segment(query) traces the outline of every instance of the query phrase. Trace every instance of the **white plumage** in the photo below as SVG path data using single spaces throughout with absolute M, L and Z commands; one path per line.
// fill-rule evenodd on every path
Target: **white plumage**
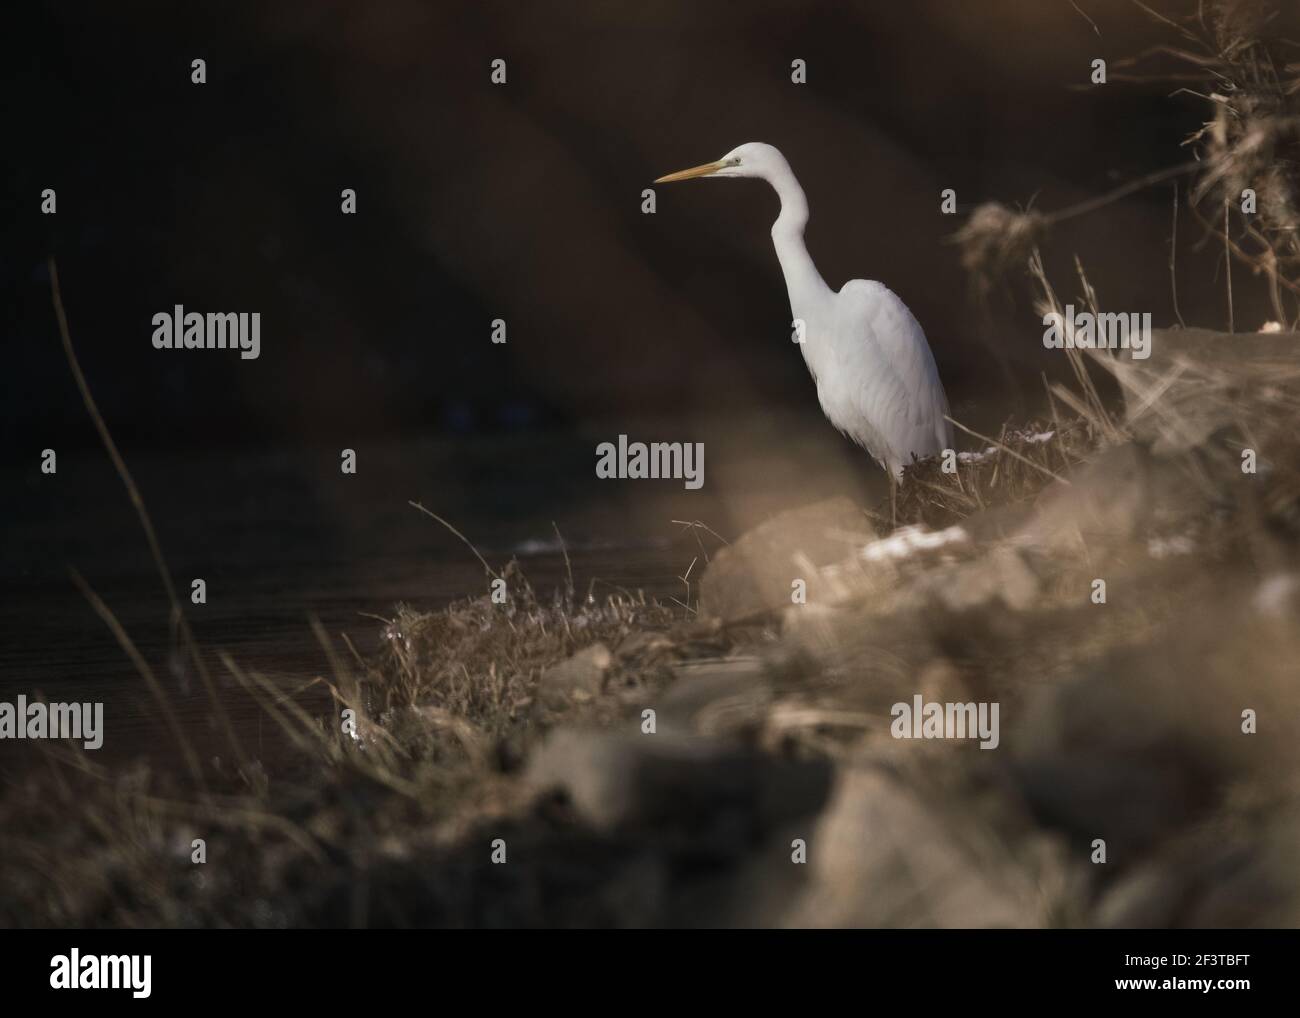
M 786 282 L 793 319 L 804 322 L 803 355 L 817 388 L 820 405 L 832 424 L 866 450 L 894 477 L 901 476 L 903 465 L 953 446 L 947 401 L 925 333 L 906 305 L 879 281 L 850 280 L 836 293 L 826 285 L 808 253 L 803 238 L 809 212 L 805 195 L 783 155 L 772 145 L 748 142 L 717 161 L 657 179 L 656 184 L 699 177 L 752 177 L 768 181 L 780 199 L 782 209 L 772 228 L 773 241 Z

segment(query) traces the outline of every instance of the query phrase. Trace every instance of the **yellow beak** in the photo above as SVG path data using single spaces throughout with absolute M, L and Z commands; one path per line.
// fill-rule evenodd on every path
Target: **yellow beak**
M 668 183 L 700 177 L 712 174 L 723 168 L 723 161 L 716 161 L 666 175 L 656 179 L 653 183 Z

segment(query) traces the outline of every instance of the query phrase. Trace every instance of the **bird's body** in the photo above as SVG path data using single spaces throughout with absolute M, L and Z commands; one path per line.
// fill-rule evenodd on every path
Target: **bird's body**
M 879 281 L 852 280 L 835 292 L 826 285 L 807 251 L 803 236 L 809 213 L 806 198 L 786 160 L 775 147 L 760 143 L 742 145 L 714 163 L 662 177 L 658 183 L 699 176 L 754 177 L 768 181 L 780 197 L 781 211 L 772 228 L 772 238 L 785 279 L 796 329 L 802 322 L 802 353 L 817 388 L 820 405 L 831 424 L 865 449 L 896 478 L 906 464 L 952 446 L 947 400 L 924 331 L 905 304 Z
M 813 310 L 793 315 L 806 321 L 806 339 L 802 345 L 804 357 L 814 380 L 822 410 L 833 425 L 867 451 L 897 478 L 905 465 L 953 446 L 947 401 L 924 331 L 904 303 L 882 283 L 853 279 L 832 295 L 829 312 Z

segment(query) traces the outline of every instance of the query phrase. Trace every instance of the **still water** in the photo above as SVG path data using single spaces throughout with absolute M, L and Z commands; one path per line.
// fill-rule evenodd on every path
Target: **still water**
M 195 454 L 125 454 L 147 504 L 174 581 L 215 675 L 226 675 L 215 656 L 225 650 L 241 665 L 295 684 L 330 671 L 309 619 L 318 618 L 344 655 L 343 633 L 363 656 L 378 649 L 382 623 L 398 602 L 429 610 L 487 590 L 483 569 L 471 551 L 443 527 L 407 504 L 417 500 L 458 527 L 496 569 L 515 556 L 536 590 L 545 596 L 565 583 L 567 548 L 578 591 L 642 590 L 653 597 L 685 596 L 682 574 L 704 568 L 697 536 L 673 520 L 701 520 L 728 538 L 783 508 L 840 493 L 869 502 L 874 470 L 855 450 L 839 445 L 821 422 L 795 418 L 696 426 L 691 435 L 708 435 L 708 476 L 701 491 L 670 480 L 599 480 L 594 469 L 596 445 L 634 428 L 468 439 L 439 439 L 357 446 L 357 474 L 340 471 L 340 449 L 317 446 Z M 27 466 L 5 472 L 4 598 L 0 613 L 0 698 L 41 693 L 50 701 L 105 701 L 108 733 L 96 760 L 168 753 L 169 740 L 142 678 L 69 576 L 74 568 L 104 600 L 167 686 L 186 730 L 207 753 L 220 751 L 211 710 L 199 687 L 183 690 L 169 664 L 172 648 L 167 601 L 131 502 L 103 452 L 93 449 L 60 458 L 55 476 Z M 253 748 L 275 736 L 243 691 L 231 683 L 221 689 L 228 710 Z M 642 428 L 649 440 L 682 439 L 680 423 Z M 205 580 L 207 604 L 189 604 L 193 579 Z M 15 744 L 0 744 L 0 762 L 12 763 Z

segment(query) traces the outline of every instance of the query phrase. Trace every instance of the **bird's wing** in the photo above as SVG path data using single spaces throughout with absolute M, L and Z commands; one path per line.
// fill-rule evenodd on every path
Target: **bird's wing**
M 951 427 L 946 419 L 948 404 L 930 347 L 920 324 L 900 298 L 879 282 L 853 280 L 843 286 L 836 298 L 835 365 L 846 398 L 865 427 L 863 436 L 851 435 L 878 457 L 887 459 L 892 470 L 919 458 L 952 446 Z

